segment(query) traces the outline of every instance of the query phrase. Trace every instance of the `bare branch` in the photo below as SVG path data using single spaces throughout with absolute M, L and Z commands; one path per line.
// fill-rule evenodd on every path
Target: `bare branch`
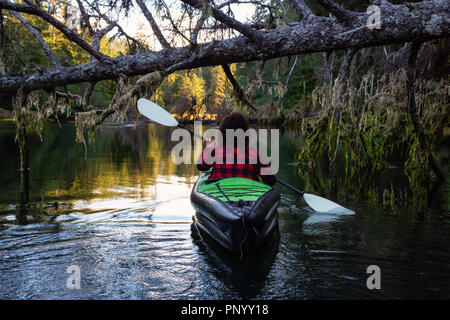
M 111 60 L 106 56 L 96 50 L 79 36 L 70 29 L 47 12 L 34 5 L 24 5 L 13 3 L 6 1 L 2 0 L 0 3 L 0 9 L 4 9 L 21 12 L 41 17 L 43 19 L 54 26 L 59 30 L 71 41 L 77 44 L 83 49 L 99 60 L 103 62 Z
M 96 83 L 92 81 L 86 89 L 83 96 L 82 101 L 83 105 L 86 106 L 90 105 L 90 100 L 92 95 L 95 88 Z
M 212 16 L 217 20 L 223 23 L 229 27 L 239 32 L 248 38 L 255 41 L 259 41 L 263 38 L 262 34 L 258 31 L 249 27 L 242 23 L 232 18 L 224 13 L 218 9 L 214 7 L 210 7 L 212 12 Z M 181 0 L 185 3 L 191 6 L 200 10 L 203 10 L 203 5 L 200 1 L 196 0 Z
M 76 0 L 80 10 L 81 14 L 86 26 L 88 29 L 90 34 L 93 35 L 94 33 L 94 31 L 89 21 L 89 17 L 85 10 L 84 5 L 83 5 L 81 0 Z
M 298 55 L 296 55 L 295 58 L 293 65 L 290 71 L 286 80 L 285 84 L 286 88 L 290 80 L 292 74 L 294 70 L 298 59 Z
M 110 19 L 105 15 L 100 12 L 98 8 L 95 8 L 95 10 L 100 18 L 104 19 L 109 25 L 114 25 L 118 30 L 118 34 L 121 35 L 125 36 L 126 39 L 133 42 L 134 43 L 139 47 L 142 48 L 143 46 L 143 44 L 139 41 L 133 37 L 129 36 L 123 29 L 120 24 L 117 23 L 117 22 Z
M 394 5 L 390 2 L 386 0 L 374 0 L 372 1 L 375 5 L 382 6 L 391 6 Z
M 283 19 L 287 26 L 290 22 L 288 16 L 288 14 L 285 6 L 282 0 L 277 0 L 278 3 L 281 7 L 283 11 Z
M 304 0 L 291 0 L 291 2 L 296 11 L 297 11 L 302 19 L 307 19 L 311 16 L 315 16 L 307 5 Z
M 170 45 L 165 38 L 161 32 L 152 15 L 143 1 L 144 0 L 136 0 L 136 2 L 141 9 L 145 17 L 148 21 L 155 35 L 162 46 L 164 48 L 170 48 Z
M 111 23 L 104 28 L 94 33 L 93 37 L 94 37 L 92 45 L 95 50 L 99 50 L 100 46 L 100 42 L 103 37 L 117 25 L 113 23 Z
M 346 78 L 348 74 L 351 64 L 355 55 L 357 51 L 355 48 L 349 48 L 346 52 L 344 59 L 344 60 L 341 65 L 340 72 L 339 70 L 338 78 L 342 80 Z
M 216 8 L 218 9 L 225 8 L 223 7 L 229 6 L 232 4 L 253 4 L 266 8 L 275 9 L 275 7 L 270 5 L 265 4 L 260 1 L 256 0 L 231 0 L 229 1 L 221 4 Z
M 354 17 L 358 15 L 357 13 L 344 9 L 343 7 L 336 3 L 332 0 L 318 0 L 316 1 L 320 4 L 337 18 L 338 21 L 344 24 L 352 23 L 351 22 Z
M 56 97 L 61 98 L 76 100 L 80 100 L 82 99 L 81 96 L 78 95 L 70 92 L 66 90 L 65 92 L 55 91 L 55 93 Z
M 57 68 L 61 66 L 58 60 L 51 50 L 50 48 L 41 35 L 30 23 L 17 12 L 15 11 L 10 12 L 29 30 L 38 41 L 40 44 L 50 62 L 51 65 L 55 68 Z
M 99 13 L 100 17 L 104 19 L 108 24 L 105 28 L 95 31 L 89 21 L 89 17 L 81 1 L 82 0 L 77 0 L 78 5 L 80 9 L 82 16 L 83 19 L 88 28 L 90 34 L 93 38 L 93 42 L 92 45 L 95 50 L 99 50 L 100 44 L 101 39 L 118 24 L 114 22 L 110 20 L 104 15 L 99 11 L 98 6 L 94 9 Z
M 198 35 L 203 26 L 203 25 L 206 20 L 208 16 L 205 12 L 203 12 L 201 17 L 200 18 L 197 22 L 195 27 L 192 33 L 191 32 L 190 42 L 192 45 L 196 45 L 197 43 L 197 41 Z
M 165 1 L 161 1 L 164 6 L 166 11 L 167 17 L 166 17 L 169 21 L 171 25 L 172 29 L 169 30 L 176 34 L 181 36 L 183 38 L 189 43 L 190 43 L 190 39 L 182 32 L 179 29 L 170 12 L 170 10 Z M 183 21 L 185 13 L 183 12 L 182 16 L 179 19 L 179 21 Z
M 228 65 L 224 64 L 222 65 L 221 65 L 223 70 L 231 84 L 232 84 L 234 93 L 237 98 L 254 111 L 258 111 L 252 104 L 237 81 L 234 77 Z

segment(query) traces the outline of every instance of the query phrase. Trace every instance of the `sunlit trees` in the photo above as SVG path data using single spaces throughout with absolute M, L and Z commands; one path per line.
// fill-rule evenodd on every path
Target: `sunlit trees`
M 231 93 L 227 84 L 227 79 L 220 67 L 209 67 L 187 72 L 177 72 L 170 75 L 163 81 L 156 91 L 154 97 L 155 102 L 166 107 L 180 118 L 193 119 L 209 119 L 211 115 L 217 114 L 226 107 L 226 99 Z

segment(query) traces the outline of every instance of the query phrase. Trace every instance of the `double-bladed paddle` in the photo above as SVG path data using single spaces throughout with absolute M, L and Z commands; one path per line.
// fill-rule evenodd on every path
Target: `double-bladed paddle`
M 205 138 L 179 123 L 171 114 L 161 107 L 145 98 L 140 98 L 138 101 L 138 109 L 140 113 L 152 121 L 165 126 L 175 127 L 175 126 L 186 130 L 198 138 L 205 140 Z M 276 178 L 277 182 L 285 186 L 304 197 L 307 204 L 313 209 L 318 212 L 340 214 L 354 214 L 354 211 L 348 209 L 334 202 L 322 197 L 299 190 L 280 179 Z

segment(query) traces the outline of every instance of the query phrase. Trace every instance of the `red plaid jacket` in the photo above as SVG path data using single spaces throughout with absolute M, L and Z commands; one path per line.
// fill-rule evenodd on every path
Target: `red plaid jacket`
M 263 163 L 267 162 L 260 155 L 259 151 L 246 147 L 244 151 L 235 147 L 233 154 L 227 154 L 225 146 L 215 146 L 205 148 L 200 157 L 197 167 L 200 171 L 206 171 L 212 168 L 209 179 L 217 179 L 231 177 L 241 177 L 260 181 L 259 177 L 261 177 L 264 183 L 271 185 L 275 184 L 276 180 L 275 176 L 272 174 L 268 165 Z

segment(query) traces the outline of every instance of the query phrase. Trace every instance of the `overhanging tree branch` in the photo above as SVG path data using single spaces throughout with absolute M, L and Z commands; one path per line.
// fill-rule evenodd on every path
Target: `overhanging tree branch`
M 175 34 L 180 36 L 185 39 L 188 43 L 190 43 L 190 39 L 184 35 L 184 33 L 180 31 L 170 12 L 170 9 L 165 2 L 166 1 L 162 1 L 162 5 L 163 5 L 166 11 L 166 19 L 170 22 L 171 26 L 171 29 L 169 28 L 170 31 Z M 179 17 L 179 23 L 181 20 L 181 24 L 182 23 L 185 13 L 186 12 L 183 12 L 181 17 Z
M 99 51 L 100 47 L 101 39 L 110 31 L 115 27 L 121 28 L 116 22 L 111 20 L 101 13 L 98 7 L 95 7 L 94 10 L 98 13 L 100 17 L 104 19 L 108 24 L 107 26 L 99 30 L 95 30 L 90 23 L 89 19 L 89 15 L 88 15 L 84 6 L 81 0 L 76 0 L 78 5 L 84 22 L 90 34 L 93 39 L 92 46 L 95 50 Z M 87 106 L 90 105 L 90 100 L 95 88 L 97 82 L 93 81 L 94 82 L 90 82 L 84 93 L 82 100 L 83 106 Z M 91 56 L 91 61 L 95 61 L 95 57 Z
M 143 0 L 136 0 L 136 2 L 140 8 L 141 8 L 142 12 L 149 23 L 155 35 L 162 46 L 164 48 L 168 48 L 171 46 L 170 45 L 165 38 L 161 32 L 157 24 L 152 15 L 145 4 Z
M 355 55 L 357 51 L 357 50 L 353 48 L 352 48 L 347 49 L 347 50 L 339 72 L 338 77 L 341 81 L 346 78 L 349 72 L 351 64 Z
M 43 19 L 55 27 L 63 33 L 68 39 L 76 44 L 96 58 L 101 61 L 109 61 L 109 58 L 96 50 L 79 36 L 70 29 L 47 12 L 34 5 L 24 5 L 8 2 L 10 1 L 0 0 L 0 9 L 5 9 L 29 14 L 41 17 Z
M 206 20 L 208 16 L 204 11 L 201 16 L 198 20 L 194 29 L 191 34 L 190 39 L 190 43 L 195 46 L 196 44 L 197 46 L 197 41 L 198 35 L 203 26 L 203 25 Z
M 108 24 L 105 28 L 101 29 L 94 33 L 93 37 L 93 41 L 92 45 L 95 50 L 99 50 L 100 46 L 100 42 L 103 37 L 110 31 L 115 27 L 115 24 L 113 23 Z
M 317 2 L 330 12 L 336 17 L 339 22 L 346 24 L 350 23 L 353 19 L 355 17 L 359 14 L 358 13 L 347 10 L 332 0 L 317 0 Z
M 136 45 L 141 48 L 144 47 L 142 43 L 133 37 L 132 37 L 124 31 L 120 24 L 117 23 L 117 22 L 110 19 L 104 14 L 101 13 L 98 8 L 94 8 L 94 9 L 97 13 L 99 17 L 106 21 L 109 25 L 113 25 L 117 28 L 118 32 L 117 34 L 122 35 L 128 40 L 132 42 Z
M 450 36 L 450 14 L 446 1 L 435 0 L 415 4 L 415 9 L 411 12 L 405 5 L 388 6 L 383 9 L 383 30 L 364 28 L 353 33 L 349 36 L 339 36 L 345 31 L 359 27 L 361 23 L 358 18 L 351 26 L 344 26 L 336 23 L 335 19 L 320 17 L 313 19 L 306 24 L 302 23 L 294 26 L 259 32 L 262 37 L 260 42 L 248 41 L 248 37 L 240 36 L 226 40 L 214 41 L 198 45 L 194 55 L 191 45 L 178 48 L 169 48 L 161 51 L 113 58 L 114 64 L 103 64 L 96 61 L 87 64 L 52 70 L 32 75 L 11 76 L 0 76 L 0 91 L 13 93 L 22 86 L 31 90 L 38 89 L 47 89 L 62 85 L 84 82 L 95 82 L 108 79 L 117 79 L 120 74 L 131 76 L 147 74 L 159 70 L 168 70 L 173 71 L 204 66 L 210 66 L 260 60 L 267 60 L 273 58 L 308 53 L 361 48 L 398 43 L 424 41 Z M 0 0 L 0 9 L 7 5 L 9 11 L 16 7 Z
M 48 45 L 42 37 L 40 33 L 24 18 L 17 12 L 15 11 L 10 12 L 29 30 L 38 41 L 40 44 L 46 55 L 49 60 L 52 67 L 57 68 L 61 66 L 55 55 L 53 53 Z
M 88 29 L 89 32 L 92 36 L 94 33 L 94 31 L 91 24 L 90 25 L 89 17 L 83 5 L 81 0 L 76 0 L 80 10 L 81 15 L 85 24 Z
M 217 20 L 223 23 L 229 27 L 239 32 L 251 40 L 258 41 L 262 40 L 263 36 L 260 32 L 232 18 L 213 6 L 210 7 L 213 17 Z M 185 3 L 197 9 L 202 10 L 203 6 L 202 2 L 195 0 L 181 0 Z
M 291 0 L 291 3 L 294 8 L 300 16 L 302 20 L 303 19 L 307 19 L 311 16 L 315 16 L 307 5 L 304 0 Z
M 239 100 L 254 111 L 259 111 L 252 104 L 249 100 L 245 93 L 233 75 L 228 65 L 222 64 L 222 68 L 228 79 L 232 85 L 233 86 L 233 90 L 237 99 Z
M 288 74 L 285 84 L 286 88 L 287 87 L 294 70 L 297 63 L 298 57 L 298 55 L 296 55 L 294 61 L 294 62 L 291 68 L 289 73 Z

